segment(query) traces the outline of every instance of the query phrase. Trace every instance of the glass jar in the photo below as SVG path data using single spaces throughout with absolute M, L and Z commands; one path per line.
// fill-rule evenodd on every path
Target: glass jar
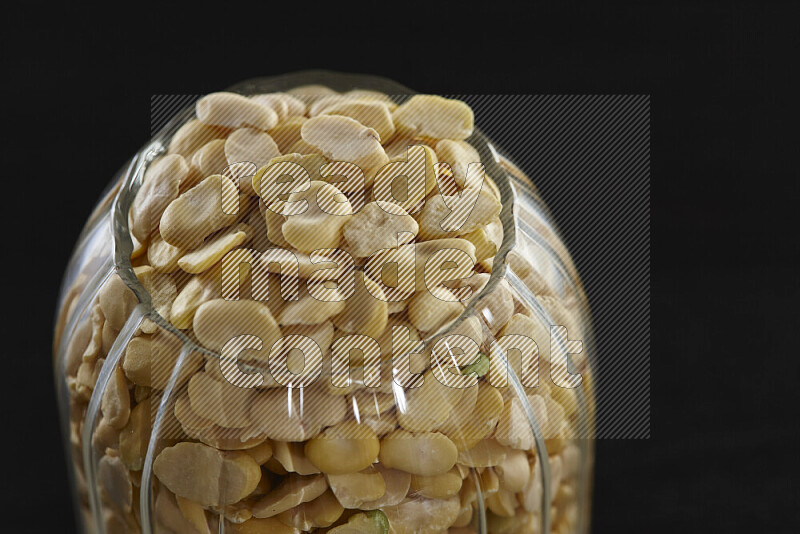
M 262 360 L 249 360 L 239 377 L 262 377 L 258 384 L 226 383 L 225 358 L 198 333 L 196 304 L 220 295 L 195 275 L 178 270 L 154 233 L 144 244 L 131 233 L 131 208 L 152 163 L 167 151 L 173 135 L 196 114 L 194 105 L 178 114 L 119 171 L 86 224 L 65 273 L 55 327 L 54 370 L 74 496 L 81 532 L 289 532 L 293 529 L 344 532 L 588 532 L 593 458 L 592 334 L 587 302 L 577 272 L 533 183 L 476 129 L 467 140 L 477 151 L 501 206 L 497 221 L 503 236 L 494 243 L 483 234 L 467 236 L 491 254 L 478 259 L 472 295 L 454 319 L 429 331 L 409 329 L 408 344 L 385 355 L 388 328 L 380 332 L 380 387 L 369 379 L 366 350 L 335 385 L 330 344 L 348 332 L 372 330 L 369 321 L 354 330 L 342 329 L 341 307 L 329 332 L 319 325 L 279 325 L 284 333 L 308 336 L 325 346 L 318 381 L 285 387 L 266 378 L 271 367 Z M 415 93 L 382 78 L 317 71 L 253 80 L 236 85 L 230 91 L 247 95 L 277 92 L 319 83 L 336 91 L 369 90 L 391 95 L 393 108 Z M 388 303 L 386 325 L 409 325 L 408 309 Z M 455 333 L 475 340 L 478 355 L 466 345 L 452 350 Z M 407 353 L 421 353 L 428 358 L 416 371 Z M 455 362 L 446 375 L 435 372 L 448 360 Z M 264 213 L 253 209 L 247 222 L 263 219 Z M 456 385 L 446 376 L 469 377 Z M 184 299 L 179 318 L 175 301 Z M 218 318 L 211 328 L 225 329 Z

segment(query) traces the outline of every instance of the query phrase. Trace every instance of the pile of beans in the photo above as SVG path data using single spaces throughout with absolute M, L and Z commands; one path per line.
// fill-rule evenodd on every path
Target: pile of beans
M 69 340 L 64 367 L 70 398 L 71 442 L 83 504 L 88 509 L 87 469 L 81 457 L 85 425 L 94 425 L 91 444 L 98 459 L 94 469 L 105 533 L 141 532 L 143 484 L 151 484 L 154 532 L 212 534 L 223 526 L 232 533 L 478 533 L 479 499 L 485 504 L 488 532 L 541 532 L 543 472 L 526 410 L 531 407 L 541 429 L 549 460 L 552 532 L 575 532 L 579 512 L 577 498 L 581 454 L 574 433 L 578 409 L 575 391 L 557 387 L 550 379 L 549 332 L 525 299 L 504 279 L 486 292 L 495 256 L 504 239 L 499 189 L 489 176 L 472 192 L 468 165 L 481 159 L 466 139 L 473 133 L 473 111 L 461 101 L 417 94 L 399 106 L 388 95 L 362 89 L 340 94 L 322 86 L 305 86 L 285 92 L 248 96 L 216 92 L 197 101 L 196 117 L 177 129 L 166 152 L 149 165 L 129 213 L 133 271 L 165 324 L 145 315 L 127 340 L 121 334 L 140 301 L 116 273 L 107 280 Z M 513 333 L 529 336 L 539 343 L 539 384 L 522 397 L 511 388 L 492 385 L 491 342 Z M 521 252 L 511 251 L 507 263 L 556 323 L 568 327 L 571 339 L 580 339 L 581 323 Z M 268 348 L 286 336 L 308 336 L 319 350 L 286 352 L 283 363 L 290 374 L 317 366 L 320 377 L 304 387 L 287 387 L 273 375 L 251 371 L 272 366 Z M 352 351 L 347 385 L 332 384 L 332 354 L 339 341 L 354 333 L 376 339 L 375 353 Z M 247 347 L 238 357 L 252 384 L 231 383 L 217 354 L 237 335 L 257 336 L 264 345 Z M 380 180 L 384 168 L 414 160 L 426 164 L 418 186 L 399 193 Z M 412 384 L 393 385 L 393 327 L 403 327 L 405 347 L 416 353 L 405 361 Z M 437 355 L 436 342 L 453 323 L 454 332 L 474 340 L 477 353 Z M 349 265 L 353 281 L 346 299 L 321 299 L 320 295 L 347 293 L 344 287 L 319 278 L 320 264 Z M 455 230 L 441 224 L 455 200 L 472 193 L 471 209 Z M 417 285 L 406 291 L 385 264 L 410 258 Z M 467 387 L 447 385 L 436 370 L 447 359 L 457 361 L 456 374 L 470 379 Z M 292 188 L 275 179 L 297 164 L 308 172 L 304 188 Z M 433 287 L 425 272 L 462 269 L 465 258 L 470 272 Z M 295 271 L 258 255 L 279 249 L 292 252 L 298 260 Z M 238 269 L 233 300 L 223 289 L 223 264 L 231 258 Z M 116 342 L 123 352 L 104 387 L 97 382 Z M 382 370 L 377 388 L 367 381 L 367 359 Z M 85 421 L 89 402 L 100 395 L 99 419 Z M 305 212 L 286 215 L 279 211 L 305 201 Z M 364 173 L 355 173 L 329 162 L 350 162 Z M 462 313 L 472 303 L 475 311 L 464 320 Z M 298 299 L 286 298 L 295 287 Z

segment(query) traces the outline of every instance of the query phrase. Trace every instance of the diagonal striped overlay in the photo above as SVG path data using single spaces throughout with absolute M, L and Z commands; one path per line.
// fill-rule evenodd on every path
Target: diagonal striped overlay
M 554 217 L 583 281 L 592 311 L 595 339 L 594 363 L 597 383 L 596 438 L 650 438 L 650 95 L 451 95 L 465 101 L 475 112 L 477 125 L 534 183 Z

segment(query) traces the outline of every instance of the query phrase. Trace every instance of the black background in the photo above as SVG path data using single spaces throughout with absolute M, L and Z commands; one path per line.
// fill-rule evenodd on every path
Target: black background
M 50 366 L 51 321 L 61 274 L 83 222 L 113 173 L 150 137 L 150 96 L 157 94 L 195 94 L 218 90 L 243 79 L 309 68 L 318 68 L 385 75 L 424 93 L 629 93 L 652 94 L 652 356 L 651 438 L 646 440 L 603 440 L 598 442 L 593 522 L 595 532 L 800 532 L 797 404 L 798 352 L 788 339 L 798 327 L 797 163 L 797 134 L 787 106 L 797 93 L 788 86 L 798 59 L 797 12 L 789 2 L 691 2 L 583 7 L 563 3 L 559 9 L 493 2 L 438 10 L 429 5 L 373 4 L 346 16 L 339 5 L 324 13 L 309 4 L 244 6 L 194 4 L 169 14 L 159 4 L 121 5 L 106 13 L 86 5 L 60 9 L 47 4 L 3 7 L 3 205 L 5 307 L 2 325 L 5 339 L 2 412 L 4 532 L 73 532 L 72 513 L 57 424 Z

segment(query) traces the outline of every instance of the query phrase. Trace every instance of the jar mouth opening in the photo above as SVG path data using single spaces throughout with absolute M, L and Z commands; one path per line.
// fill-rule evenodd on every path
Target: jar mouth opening
M 149 165 L 158 157 L 166 153 L 169 142 L 179 127 L 194 116 L 195 108 L 193 104 L 178 113 L 132 158 L 113 203 L 112 211 L 114 268 L 123 281 L 134 293 L 146 310 L 144 316 L 157 324 L 161 328 L 178 337 L 192 351 L 219 358 L 220 354 L 204 347 L 166 320 L 153 306 L 151 296 L 135 275 L 131 259 L 133 244 L 130 234 L 128 214 Z M 456 329 L 460 324 L 469 318 L 477 315 L 476 307 L 483 297 L 492 293 L 506 273 L 506 257 L 517 241 L 514 213 L 516 193 L 512 185 L 510 175 L 503 165 L 508 163 L 482 133 L 477 126 L 470 137 L 465 140 L 476 149 L 484 166 L 486 175 L 491 177 L 500 193 L 502 207 L 499 216 L 503 229 L 503 239 L 492 261 L 492 269 L 489 280 L 479 292 L 473 296 L 459 316 L 437 332 L 432 333 L 421 339 L 428 346 L 429 342 Z M 324 70 L 311 70 L 291 73 L 274 77 L 249 79 L 230 87 L 225 90 L 246 95 L 261 93 L 285 91 L 294 87 L 311 84 L 323 84 L 339 92 L 360 89 L 380 91 L 390 96 L 399 104 L 404 100 L 418 93 L 392 80 L 378 76 L 350 74 Z

